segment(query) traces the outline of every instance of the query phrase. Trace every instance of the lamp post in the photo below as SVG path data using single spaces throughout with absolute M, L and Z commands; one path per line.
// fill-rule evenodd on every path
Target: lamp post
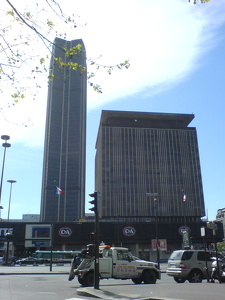
M 6 256 L 5 265 L 8 265 L 9 249 L 9 245 L 12 235 L 12 233 L 11 235 L 8 231 L 6 234 L 7 235 L 6 237 L 7 241 Z M 8 216 L 7 220 L 9 223 L 10 209 L 11 202 L 12 188 L 12 184 L 17 182 L 14 180 L 7 180 L 7 182 L 9 182 L 11 184 L 10 189 L 9 203 L 8 208 Z
M 8 204 L 8 219 L 7 219 L 9 223 L 10 209 L 11 203 L 12 189 L 12 184 L 18 182 L 15 180 L 7 180 L 7 182 L 9 182 L 11 184 L 10 189 L 9 206 Z
M 155 225 L 156 237 L 155 235 L 156 243 L 157 260 L 158 267 L 160 270 L 160 244 L 158 236 L 158 201 L 157 199 L 158 193 L 146 193 L 147 196 L 154 196 L 154 207 L 155 221 Z
M 10 138 L 11 137 L 7 135 L 3 135 L 2 134 L 1 139 L 5 141 L 2 145 L 4 148 L 3 160 L 2 169 L 1 177 L 0 190 L 0 209 L 3 209 L 3 207 L 1 206 L 1 202 L 2 186 L 3 182 L 4 168 L 5 163 L 6 149 L 7 148 L 11 147 L 11 145 L 12 144 L 8 143 L 8 141 Z M 0 213 L 0 218 L 1 216 L 1 215 Z M 1 212 L 1 210 L 0 211 Z
M 154 199 L 155 218 L 156 234 L 156 243 L 157 259 L 158 269 L 160 269 L 160 246 L 158 238 L 158 202 L 156 196 Z

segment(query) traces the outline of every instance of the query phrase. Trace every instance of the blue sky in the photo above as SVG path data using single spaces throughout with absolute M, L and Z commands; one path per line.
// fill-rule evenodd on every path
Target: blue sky
M 196 5 L 190 4 L 186 0 L 132 1 L 116 1 L 109 7 L 104 0 L 86 1 L 74 1 L 73 6 L 81 17 L 79 22 L 88 24 L 77 29 L 76 33 L 68 32 L 67 39 L 83 38 L 88 56 L 93 58 L 101 55 L 98 63 L 107 64 L 113 64 L 130 58 L 131 66 L 129 70 L 115 70 L 111 76 L 100 70 L 96 75 L 96 81 L 102 86 L 103 94 L 96 94 L 88 87 L 87 144 L 86 204 L 88 201 L 88 193 L 94 192 L 94 168 L 95 146 L 101 112 L 103 110 L 118 110 L 175 113 L 195 113 L 195 118 L 190 125 L 197 128 L 203 185 L 204 189 L 205 205 L 210 221 L 215 218 L 217 209 L 225 207 L 223 191 L 225 162 L 224 156 L 225 150 L 224 130 L 225 126 L 224 110 L 225 88 L 225 2 L 213 0 L 209 3 Z M 6 105 L 2 105 L 0 120 L 1 134 L 10 134 L 12 147 L 7 149 L 2 194 L 2 217 L 7 219 L 10 185 L 6 180 L 13 179 L 18 181 L 13 186 L 10 218 L 21 218 L 24 213 L 39 213 L 40 208 L 45 114 L 47 94 L 47 81 L 43 81 L 43 87 L 38 98 L 34 101 L 28 99 L 10 108 Z M 3 148 L 0 148 L 0 157 L 3 157 Z

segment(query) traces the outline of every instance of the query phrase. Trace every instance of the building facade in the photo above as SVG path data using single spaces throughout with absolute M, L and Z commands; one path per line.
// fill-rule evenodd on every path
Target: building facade
M 86 141 L 86 59 L 85 47 L 82 40 L 67 41 L 62 39 L 56 38 L 54 42 L 52 58 L 51 57 L 50 74 L 54 75 L 53 80 L 49 82 L 46 125 L 45 136 L 43 171 L 41 207 L 40 217 L 42 222 L 49 222 L 54 221 L 58 222 L 73 221 L 84 216 L 85 194 L 85 173 Z M 74 70 L 67 66 L 65 67 L 59 66 L 59 58 L 68 63 L 78 63 L 83 69 Z M 78 45 L 82 45 L 82 50 L 77 54 L 66 55 L 66 51 Z M 64 194 L 54 195 L 54 186 L 60 187 Z
M 95 178 L 96 190 L 100 192 L 100 216 L 105 217 L 148 217 L 150 222 L 156 215 L 164 222 L 183 220 L 183 223 L 196 220 L 205 215 L 205 210 L 196 128 L 187 126 L 194 119 L 194 114 L 181 114 L 111 111 L 102 111 L 96 146 L 96 173 Z
M 93 232 L 95 225 L 93 222 L 58 222 L 49 224 L 20 222 L 1 222 L 0 231 L 0 256 L 4 256 L 6 247 L 4 247 L 5 239 L 5 235 L 8 231 L 13 234 L 12 244 L 13 254 L 18 258 L 33 256 L 36 250 L 49 250 L 52 248 L 46 246 L 46 236 L 42 239 L 37 236 L 30 240 L 26 233 L 33 234 L 30 228 L 35 227 L 35 233 L 39 228 L 52 226 L 53 241 L 52 250 L 78 250 L 85 249 L 87 244 L 94 243 L 89 238 L 91 232 Z M 152 246 L 155 236 L 155 224 L 143 222 L 139 223 L 127 222 L 114 222 L 99 222 L 100 241 L 112 246 L 120 246 L 129 248 L 134 255 L 146 260 L 157 261 L 156 252 Z M 172 250 L 182 249 L 183 240 L 179 229 L 181 224 L 164 223 L 159 225 L 159 235 L 161 240 L 167 240 L 167 248 L 161 250 L 160 257 L 161 261 L 166 261 L 169 257 Z M 212 230 L 208 229 L 205 222 L 197 222 L 195 223 L 186 223 L 190 230 L 192 245 L 194 249 L 202 249 L 205 237 L 201 237 L 201 228 L 206 227 L 206 242 L 211 247 L 210 243 L 214 243 L 214 238 Z M 216 241 L 221 242 L 224 238 L 222 224 L 218 221 L 218 229 L 216 232 Z M 33 247 L 28 246 L 32 241 Z

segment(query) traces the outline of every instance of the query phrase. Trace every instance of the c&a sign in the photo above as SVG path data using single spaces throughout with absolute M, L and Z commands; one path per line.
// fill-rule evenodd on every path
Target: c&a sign
M 60 236 L 66 238 L 71 236 L 72 234 L 72 229 L 69 227 L 63 227 L 58 230 L 60 231 L 58 231 Z
M 136 232 L 136 229 L 132 226 L 126 226 L 125 228 L 124 226 L 122 233 L 123 231 L 123 235 L 127 236 L 131 237 L 129 236 L 134 236 Z

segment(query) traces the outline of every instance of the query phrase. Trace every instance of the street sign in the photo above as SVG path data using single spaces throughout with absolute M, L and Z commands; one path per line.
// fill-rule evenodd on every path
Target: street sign
M 205 236 L 205 227 L 201 227 L 200 231 L 201 229 L 201 236 Z
M 191 245 L 190 244 L 189 230 L 187 229 L 182 231 L 183 243 L 183 247 L 186 248 L 190 248 Z
M 212 230 L 217 230 L 218 228 L 217 224 L 213 222 L 207 222 L 207 228 L 211 229 Z
M 30 247 L 51 247 L 51 240 L 25 240 L 25 247 L 29 248 Z

